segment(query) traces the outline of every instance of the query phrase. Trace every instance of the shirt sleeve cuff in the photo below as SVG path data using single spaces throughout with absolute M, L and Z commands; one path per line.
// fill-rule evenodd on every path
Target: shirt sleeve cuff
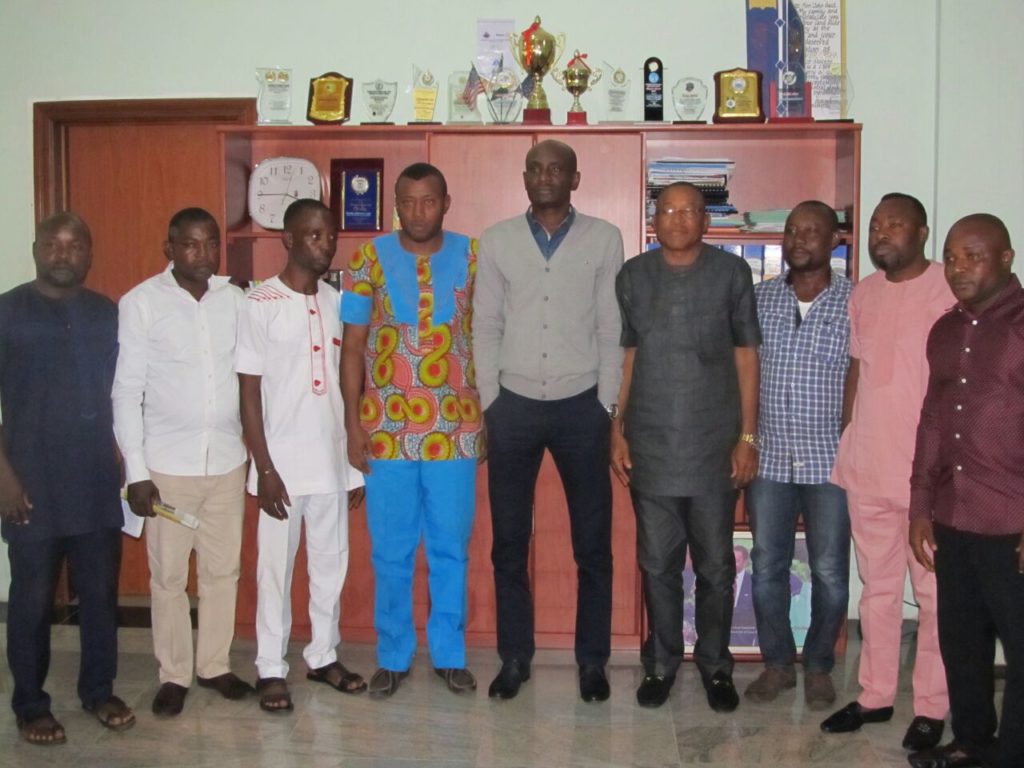
M 144 481 L 152 479 L 142 455 L 124 455 L 126 485 Z
M 925 489 L 911 487 L 911 497 L 909 509 L 909 520 L 915 520 L 920 519 L 931 520 L 933 516 L 931 506 L 931 494 Z

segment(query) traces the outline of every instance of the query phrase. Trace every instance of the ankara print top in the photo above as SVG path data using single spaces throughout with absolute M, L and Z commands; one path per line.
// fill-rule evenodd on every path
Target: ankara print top
M 395 232 L 365 243 L 353 255 L 345 274 L 341 319 L 348 324 L 369 326 L 364 393 L 360 403 L 360 421 L 371 437 L 372 454 L 374 459 L 435 460 L 474 458 L 478 455 L 481 413 L 471 356 L 471 323 L 472 289 L 476 271 L 477 240 L 445 231 L 442 247 L 431 256 L 416 256 L 405 250 Z

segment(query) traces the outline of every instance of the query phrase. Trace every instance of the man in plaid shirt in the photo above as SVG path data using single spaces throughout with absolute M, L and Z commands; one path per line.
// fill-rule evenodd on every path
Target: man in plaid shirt
M 758 318 L 762 329 L 759 432 L 761 443 L 759 471 L 747 492 L 746 501 L 754 534 L 753 563 L 753 594 L 759 641 L 766 669 L 744 692 L 754 702 L 768 702 L 796 684 L 796 649 L 789 618 L 791 593 L 790 568 L 794 553 L 794 537 L 798 516 L 803 518 L 812 575 L 812 615 L 803 650 L 806 703 L 814 710 L 833 704 L 835 693 L 830 675 L 834 662 L 833 648 L 848 605 L 850 525 L 844 491 L 829 480 L 840 437 L 844 387 L 849 355 L 849 324 L 847 305 L 851 291 L 851 281 L 831 271 L 830 257 L 839 240 L 837 216 L 831 207 L 819 201 L 807 201 L 794 208 L 786 221 L 782 249 L 788 271 L 779 278 L 755 285 Z

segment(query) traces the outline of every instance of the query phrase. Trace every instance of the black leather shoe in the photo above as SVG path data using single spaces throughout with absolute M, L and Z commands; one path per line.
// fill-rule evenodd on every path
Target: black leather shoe
M 637 702 L 641 707 L 654 708 L 662 706 L 668 698 L 675 679 L 675 675 L 655 675 L 647 674 L 644 678 L 637 690 L 636 695 Z
M 847 733 L 857 731 L 866 723 L 880 723 L 889 721 L 893 714 L 893 707 L 870 709 L 865 708 L 855 701 L 834 713 L 820 724 L 821 730 L 828 733 Z
M 584 702 L 602 702 L 608 699 L 610 694 L 610 688 L 603 666 L 594 664 L 584 664 L 579 667 L 579 684 L 580 696 Z
M 250 694 L 255 692 L 255 688 L 234 674 L 229 672 L 210 678 L 197 677 L 197 682 L 200 687 L 213 689 L 226 699 L 233 700 L 241 699 Z
M 165 717 L 175 716 L 182 713 L 184 701 L 188 692 L 188 688 L 168 682 L 161 685 L 152 703 L 152 711 L 154 715 Z
M 489 698 L 506 699 L 512 699 L 517 695 L 522 684 L 530 679 L 530 668 L 528 663 L 513 659 L 503 663 L 501 669 L 489 687 L 488 694 Z
M 717 712 L 726 713 L 734 711 L 739 703 L 739 697 L 730 675 L 721 671 L 715 673 L 710 679 L 705 682 L 708 703 L 712 710 Z
M 928 750 L 938 746 L 944 731 L 944 720 L 922 716 L 916 716 L 910 724 L 902 742 L 903 748 L 913 752 Z
M 908 756 L 908 761 L 913 768 L 979 768 L 986 764 L 976 757 L 964 746 L 954 741 L 943 747 L 936 747 L 914 753 Z

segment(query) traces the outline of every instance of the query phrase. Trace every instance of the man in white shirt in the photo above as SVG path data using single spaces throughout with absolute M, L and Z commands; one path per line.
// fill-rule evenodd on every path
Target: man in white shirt
M 220 232 L 214 217 L 202 208 L 185 208 L 172 217 L 163 251 L 170 263 L 163 272 L 142 282 L 120 300 L 119 351 L 113 394 L 115 434 L 124 458 L 128 501 L 134 514 L 149 518 L 146 523 L 154 649 L 160 668 L 161 686 L 151 706 L 155 715 L 170 716 L 180 714 L 193 674 L 192 629 L 187 585 L 190 553 L 196 550 L 199 594 L 199 627 L 195 663 L 198 685 L 215 689 L 227 699 L 239 699 L 253 689 L 230 671 L 229 653 L 233 635 L 244 504 L 245 447 L 242 441 L 237 378 L 232 371 L 237 321 L 243 298 L 240 290 L 217 273 L 220 257 Z M 200 519 L 196 530 L 155 515 L 153 505 L 161 502 Z
M 362 476 L 348 465 L 339 372 L 342 329 L 339 317 L 339 293 L 321 279 L 336 252 L 337 225 L 331 213 L 320 201 L 305 199 L 293 202 L 285 212 L 283 242 L 289 256 L 284 271 L 253 289 L 246 297 L 239 325 L 236 368 L 240 379 L 243 431 L 252 456 L 247 490 L 259 497 L 257 584 L 257 686 L 262 710 L 285 713 L 293 708 L 286 681 L 289 668 L 285 658 L 291 626 L 291 578 L 301 530 L 305 522 L 312 638 L 304 650 L 308 679 L 327 684 L 344 693 L 358 693 L 366 689 L 365 680 L 338 662 L 340 597 L 348 566 L 348 507 L 362 501 Z

